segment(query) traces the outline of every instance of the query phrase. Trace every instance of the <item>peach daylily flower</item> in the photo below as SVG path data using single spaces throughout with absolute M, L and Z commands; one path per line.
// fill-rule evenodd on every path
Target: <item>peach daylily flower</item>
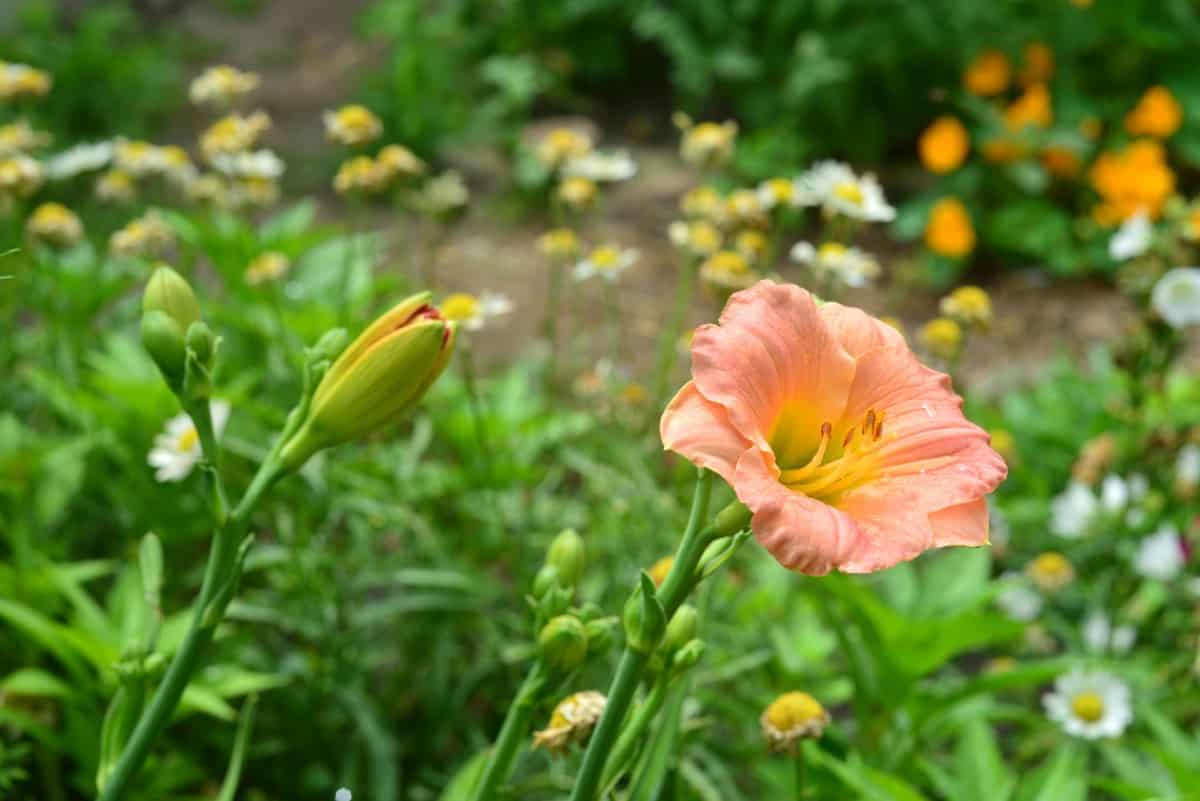
M 1007 475 L 1004 460 L 990 447 L 987 434 L 964 417 L 948 376 L 921 365 L 897 331 L 858 309 L 830 303 L 820 305 L 802 288 L 764 280 L 730 298 L 717 325 L 700 326 L 692 341 L 692 376 L 667 407 L 660 425 L 664 447 L 722 476 L 753 514 L 752 527 L 759 541 L 788 569 L 817 576 L 834 569 L 851 573 L 873 572 L 913 558 L 929 548 L 952 545 L 981 545 L 987 543 L 988 515 L 985 498 Z

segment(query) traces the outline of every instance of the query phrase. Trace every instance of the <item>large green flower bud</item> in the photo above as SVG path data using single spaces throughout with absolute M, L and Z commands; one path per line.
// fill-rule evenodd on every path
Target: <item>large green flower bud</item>
M 280 452 L 284 469 L 298 468 L 316 451 L 362 437 L 399 417 L 417 403 L 444 368 L 452 352 L 455 333 L 454 325 L 444 319 L 431 303 L 427 292 L 406 299 L 376 320 L 346 348 L 325 373 L 315 391 L 304 422 Z
M 185 279 L 171 268 L 164 265 L 155 269 L 148 282 L 142 300 L 143 314 L 141 326 L 141 335 L 144 346 L 171 386 L 177 391 L 182 387 L 186 366 L 186 338 L 189 328 L 200 319 L 200 307 L 193 290 Z

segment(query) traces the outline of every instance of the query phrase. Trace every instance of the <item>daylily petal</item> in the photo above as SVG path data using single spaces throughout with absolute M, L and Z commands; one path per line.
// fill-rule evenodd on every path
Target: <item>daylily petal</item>
M 751 445 L 731 424 L 726 408 L 705 399 L 693 383 L 689 381 L 670 402 L 661 420 L 660 433 L 664 448 L 679 453 L 700 466 L 714 471 L 727 481 L 733 480 L 737 460 Z

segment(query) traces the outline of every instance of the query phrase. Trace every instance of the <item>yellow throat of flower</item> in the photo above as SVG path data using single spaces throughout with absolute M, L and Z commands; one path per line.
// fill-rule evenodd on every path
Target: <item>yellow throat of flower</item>
M 1072 712 L 1080 719 L 1088 723 L 1095 723 L 1103 717 L 1105 707 L 1103 699 L 1097 692 L 1089 690 L 1080 693 L 1072 698 L 1071 703 Z
M 869 409 L 861 421 L 851 425 L 839 424 L 836 431 L 833 423 L 827 421 L 821 424 L 816 447 L 807 462 L 795 467 L 788 467 L 785 461 L 781 462 L 780 482 L 792 490 L 832 505 L 847 492 L 870 481 L 877 475 L 881 465 L 880 444 L 886 441 L 884 431 L 885 412 Z M 777 457 L 787 461 L 789 452 L 799 451 L 786 436 L 791 421 L 784 419 L 772 438 L 772 446 L 776 447 Z

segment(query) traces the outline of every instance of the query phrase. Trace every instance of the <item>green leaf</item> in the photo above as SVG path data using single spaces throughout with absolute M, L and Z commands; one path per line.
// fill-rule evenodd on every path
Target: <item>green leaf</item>
M 458 770 L 439 796 L 437 801 L 469 801 L 474 787 L 480 778 L 487 761 L 487 757 L 490 749 L 483 749 L 477 753 Z
M 0 690 L 16 695 L 43 697 L 65 698 L 73 694 L 70 686 L 53 675 L 43 670 L 36 668 L 21 668 L 11 673 L 0 681 Z
M 1055 751 L 1054 755 L 1035 771 L 1021 784 L 1016 797 L 1017 801 L 1086 801 L 1087 784 L 1084 769 L 1083 755 L 1071 742 Z

